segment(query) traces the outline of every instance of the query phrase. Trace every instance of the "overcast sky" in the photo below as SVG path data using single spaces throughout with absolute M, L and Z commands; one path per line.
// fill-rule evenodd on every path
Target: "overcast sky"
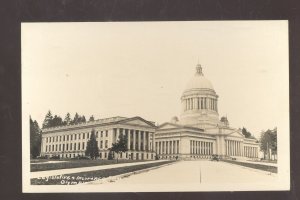
M 219 98 L 218 108 L 220 117 L 227 115 L 230 125 L 235 128 L 245 127 L 257 137 L 259 132 L 288 122 L 288 21 L 224 21 L 222 22 L 171 22 L 75 23 L 22 23 L 22 92 L 23 114 L 30 114 L 41 126 L 48 109 L 64 118 L 67 111 L 74 117 L 75 111 L 84 116 L 88 119 L 90 115 L 100 118 L 119 116 L 131 117 L 140 116 L 148 120 L 161 123 L 168 121 L 174 116 L 180 117 L 180 98 L 187 83 L 194 75 L 198 59 L 203 68 L 203 73 L 212 83 Z

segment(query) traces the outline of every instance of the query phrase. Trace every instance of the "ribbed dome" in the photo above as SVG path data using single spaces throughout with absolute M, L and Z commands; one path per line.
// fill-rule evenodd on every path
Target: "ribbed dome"
M 202 72 L 202 68 L 201 65 L 198 64 L 196 68 L 196 72 L 194 76 L 188 83 L 184 91 L 186 91 L 194 89 L 209 89 L 214 90 L 213 86 L 209 80 L 205 78 Z

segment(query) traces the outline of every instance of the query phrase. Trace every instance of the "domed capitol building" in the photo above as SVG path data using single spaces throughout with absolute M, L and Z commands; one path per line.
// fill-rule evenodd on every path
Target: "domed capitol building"
M 223 158 L 230 157 L 244 158 L 243 157 L 258 158 L 259 145 L 258 140 L 251 138 L 245 138 L 240 129 L 230 127 L 226 116 L 219 118 L 218 107 L 218 96 L 211 82 L 204 76 L 201 65 L 197 64 L 195 74 L 186 86 L 181 97 L 181 111 L 180 118 L 174 116 L 170 122 L 164 123 L 156 127 L 154 122 L 148 121 L 140 117 L 124 118 L 126 117 L 114 117 L 92 121 L 75 125 L 71 125 L 42 129 L 42 137 L 41 156 L 51 156 L 58 155 L 63 158 L 71 158 L 83 155 L 92 129 L 95 129 L 100 155 L 100 159 L 108 159 L 109 148 L 118 140 L 119 134 L 125 134 L 127 138 L 128 151 L 120 155 L 121 159 L 153 160 L 156 156 L 162 159 L 206 159 L 210 158 L 212 154 L 216 154 Z

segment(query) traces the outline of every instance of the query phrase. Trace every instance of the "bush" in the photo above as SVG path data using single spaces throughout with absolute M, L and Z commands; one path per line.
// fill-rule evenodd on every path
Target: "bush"
M 157 154 L 155 157 L 155 160 L 159 160 L 159 156 Z
M 46 155 L 42 156 L 38 156 L 37 159 L 46 159 L 50 158 Z
M 55 155 L 51 157 L 49 158 L 51 159 L 60 159 L 60 156 L 59 155 Z
M 80 156 L 79 159 L 82 160 L 90 160 L 90 158 L 86 156 Z M 76 159 L 77 159 L 77 158 L 76 157 Z

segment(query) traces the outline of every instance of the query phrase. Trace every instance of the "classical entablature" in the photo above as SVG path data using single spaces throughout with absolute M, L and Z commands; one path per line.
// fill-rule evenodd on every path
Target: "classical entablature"
M 85 123 L 81 123 L 74 125 L 70 125 L 60 126 L 56 127 L 46 128 L 42 130 L 43 134 L 52 133 L 56 132 L 69 131 L 81 129 L 90 129 L 95 128 L 101 126 L 121 125 L 136 126 L 140 128 L 144 127 L 145 128 L 152 128 L 154 132 L 156 128 L 156 127 L 154 123 L 146 120 L 140 117 L 134 117 L 130 118 L 122 117 L 117 116 L 117 117 L 108 118 L 91 121 Z

